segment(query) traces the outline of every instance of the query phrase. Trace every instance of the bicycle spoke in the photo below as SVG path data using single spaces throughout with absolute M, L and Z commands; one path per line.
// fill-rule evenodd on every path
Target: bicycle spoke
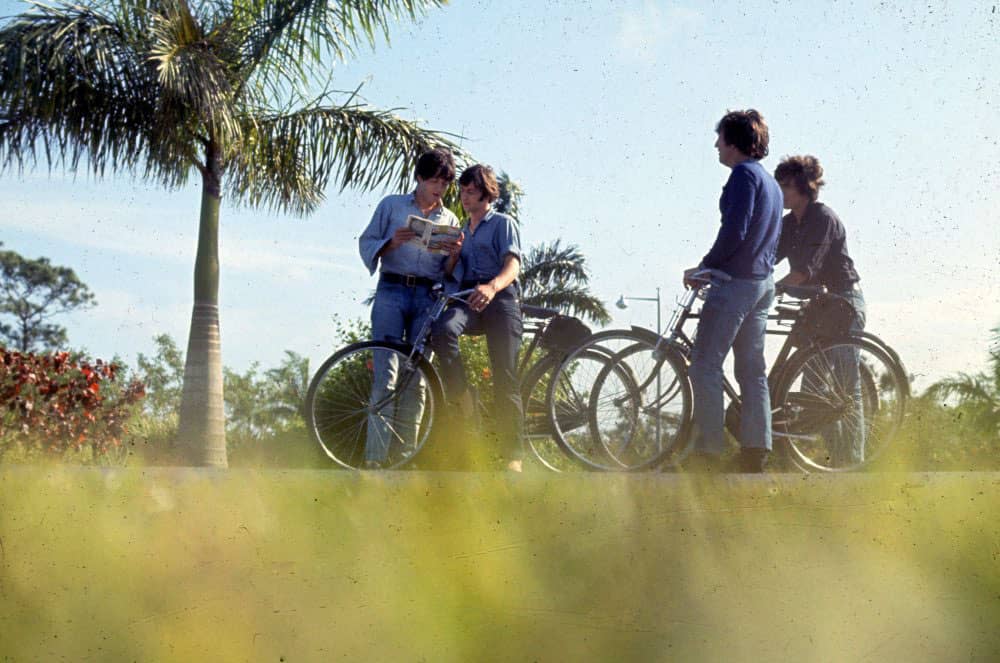
M 310 430 L 328 456 L 341 465 L 351 468 L 360 467 L 366 457 L 376 459 L 384 467 L 394 467 L 407 461 L 426 441 L 432 423 L 435 398 L 425 371 L 420 365 L 409 362 L 406 354 L 375 342 L 364 342 L 349 346 L 326 361 L 311 383 L 306 408 Z M 375 377 L 390 381 L 376 387 Z

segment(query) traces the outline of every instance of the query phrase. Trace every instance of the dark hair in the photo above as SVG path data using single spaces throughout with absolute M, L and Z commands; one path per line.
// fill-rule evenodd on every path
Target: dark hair
M 459 179 L 459 185 L 464 186 L 470 184 L 474 184 L 481 194 L 481 200 L 485 198 L 491 203 L 499 198 L 500 192 L 496 177 L 491 167 L 481 164 L 476 164 L 465 169 Z
M 730 111 L 717 123 L 716 132 L 721 135 L 726 144 L 733 146 L 751 158 L 758 160 L 768 155 L 769 133 L 767 126 L 759 112 L 753 109 L 749 109 L 745 111 Z
M 788 185 L 794 185 L 798 192 L 808 197 L 812 201 L 817 201 L 819 190 L 825 183 L 822 178 L 824 171 L 817 158 L 811 155 L 798 155 L 794 156 L 784 157 L 775 170 L 774 175 L 779 184 Z
M 437 148 L 422 154 L 419 158 L 416 165 L 415 172 L 416 176 L 424 180 L 440 178 L 450 183 L 454 179 L 456 170 L 453 158 L 450 152 L 442 148 Z

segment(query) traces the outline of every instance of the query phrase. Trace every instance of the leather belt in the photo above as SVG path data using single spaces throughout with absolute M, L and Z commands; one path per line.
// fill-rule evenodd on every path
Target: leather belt
M 392 273 L 381 272 L 380 276 L 380 280 L 394 284 L 403 285 L 410 288 L 418 286 L 432 287 L 438 284 L 438 281 L 430 278 L 412 275 L 403 275 Z

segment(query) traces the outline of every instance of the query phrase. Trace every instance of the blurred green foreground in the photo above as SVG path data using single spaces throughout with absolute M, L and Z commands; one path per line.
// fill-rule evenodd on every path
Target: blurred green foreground
M 400 472 L 368 475 L 334 471 L 211 471 L 157 468 L 106 471 L 74 468 L 0 467 L 0 660 L 223 660 L 574 661 L 585 660 L 992 661 L 1000 657 L 1000 475 L 985 473 L 690 478 L 672 475 L 525 475 Z

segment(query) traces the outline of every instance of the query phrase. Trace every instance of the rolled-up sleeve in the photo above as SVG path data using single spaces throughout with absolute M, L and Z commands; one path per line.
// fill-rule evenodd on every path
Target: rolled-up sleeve
M 390 241 L 391 237 L 387 236 L 389 225 L 389 202 L 384 198 L 377 207 L 370 222 L 359 239 L 359 249 L 361 258 L 371 274 L 375 274 L 378 264 L 378 254 L 386 244 Z
M 494 247 L 501 266 L 502 266 L 507 254 L 512 254 L 520 260 L 522 259 L 519 232 L 517 227 L 509 217 L 503 216 L 503 223 L 494 235 Z

